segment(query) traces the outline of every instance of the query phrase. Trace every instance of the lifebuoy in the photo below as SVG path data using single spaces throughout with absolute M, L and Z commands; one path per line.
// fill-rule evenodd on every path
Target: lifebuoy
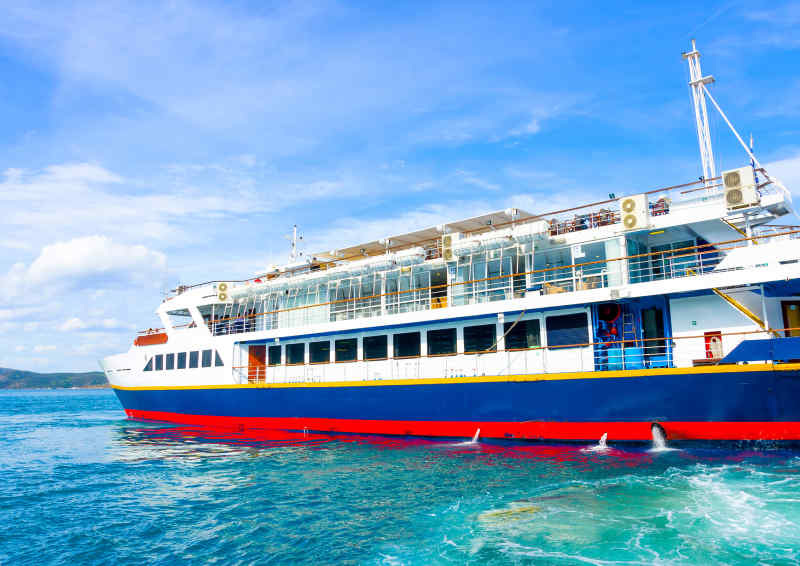
M 605 303 L 598 306 L 598 318 L 603 321 L 612 324 L 616 322 L 621 315 L 621 306 L 617 303 Z

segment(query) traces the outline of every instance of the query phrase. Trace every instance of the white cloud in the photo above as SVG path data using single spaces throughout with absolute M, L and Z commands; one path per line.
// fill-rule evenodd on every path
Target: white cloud
M 6 290 L 7 297 L 21 293 L 25 290 L 40 293 L 68 287 L 80 281 L 95 276 L 107 277 L 115 276 L 130 280 L 137 280 L 154 275 L 163 278 L 166 268 L 166 256 L 162 253 L 153 251 L 142 245 L 132 245 L 120 244 L 105 236 L 97 235 L 77 238 L 44 246 L 36 259 L 28 267 L 23 263 L 14 264 L 5 277 L 0 280 Z
M 54 345 L 36 345 L 33 347 L 33 351 L 37 353 L 41 353 L 49 351 L 54 351 L 58 348 Z
M 68 332 L 72 331 L 79 330 L 86 328 L 86 324 L 80 319 L 76 317 L 72 317 L 59 326 L 59 330 L 63 332 Z
M 793 195 L 800 195 L 800 153 L 791 157 L 765 164 L 764 165 L 766 171 L 779 179 Z
M 462 170 L 457 170 L 456 175 L 462 182 L 485 190 L 496 191 L 501 188 L 499 184 L 493 183 L 482 178 L 473 172 Z

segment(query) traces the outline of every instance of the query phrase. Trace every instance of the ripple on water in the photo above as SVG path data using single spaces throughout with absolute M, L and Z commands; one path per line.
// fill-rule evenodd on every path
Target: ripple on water
M 0 563 L 123 564 L 223 563 L 478 564 L 624 564 L 795 563 L 800 545 L 800 458 L 793 452 L 690 448 L 652 455 L 645 446 L 636 448 L 613 446 L 606 451 L 586 451 L 584 446 L 437 442 L 392 438 L 277 433 L 243 434 L 125 421 L 113 395 L 106 391 L 83 392 L 20 392 L 0 397 L 0 503 L 5 519 L 0 525 Z

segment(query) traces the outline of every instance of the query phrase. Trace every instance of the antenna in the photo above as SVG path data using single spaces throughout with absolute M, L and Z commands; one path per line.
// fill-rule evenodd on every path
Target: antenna
M 716 176 L 709 126 L 705 95 L 707 91 L 703 85 L 714 83 L 714 78 L 710 75 L 703 78 L 700 63 L 700 54 L 696 47 L 696 42 L 692 38 L 692 51 L 683 54 L 683 58 L 689 62 L 690 78 L 689 84 L 691 87 L 694 106 L 699 146 L 703 171 L 703 183 L 708 187 L 710 183 L 709 179 Z
M 298 229 L 296 223 L 293 227 L 293 231 L 291 236 L 287 235 L 283 236 L 290 241 L 291 245 L 291 250 L 289 256 L 289 263 L 293 263 L 296 262 L 298 256 L 303 254 L 297 251 L 299 241 L 304 239 L 302 235 L 298 235 Z

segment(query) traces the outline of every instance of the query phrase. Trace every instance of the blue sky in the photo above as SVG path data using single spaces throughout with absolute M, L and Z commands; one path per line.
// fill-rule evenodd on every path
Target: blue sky
M 286 233 L 299 223 L 309 251 L 325 250 L 511 206 L 536 212 L 692 180 L 701 174 L 685 65 L 680 55 L 696 36 L 705 72 L 718 78 L 712 91 L 744 136 L 753 132 L 758 156 L 794 192 L 800 187 L 800 4 L 775 2 L 564 3 L 494 2 L 345 3 L 308 0 L 296 3 L 134 2 L 5 3 L 0 9 L 0 195 L 4 213 L 0 242 L 0 366 L 40 370 L 95 370 L 97 358 L 128 349 L 136 329 L 153 326 L 161 293 L 179 283 L 246 277 L 287 255 Z M 746 160 L 716 115 L 711 120 L 718 169 L 740 166 Z

